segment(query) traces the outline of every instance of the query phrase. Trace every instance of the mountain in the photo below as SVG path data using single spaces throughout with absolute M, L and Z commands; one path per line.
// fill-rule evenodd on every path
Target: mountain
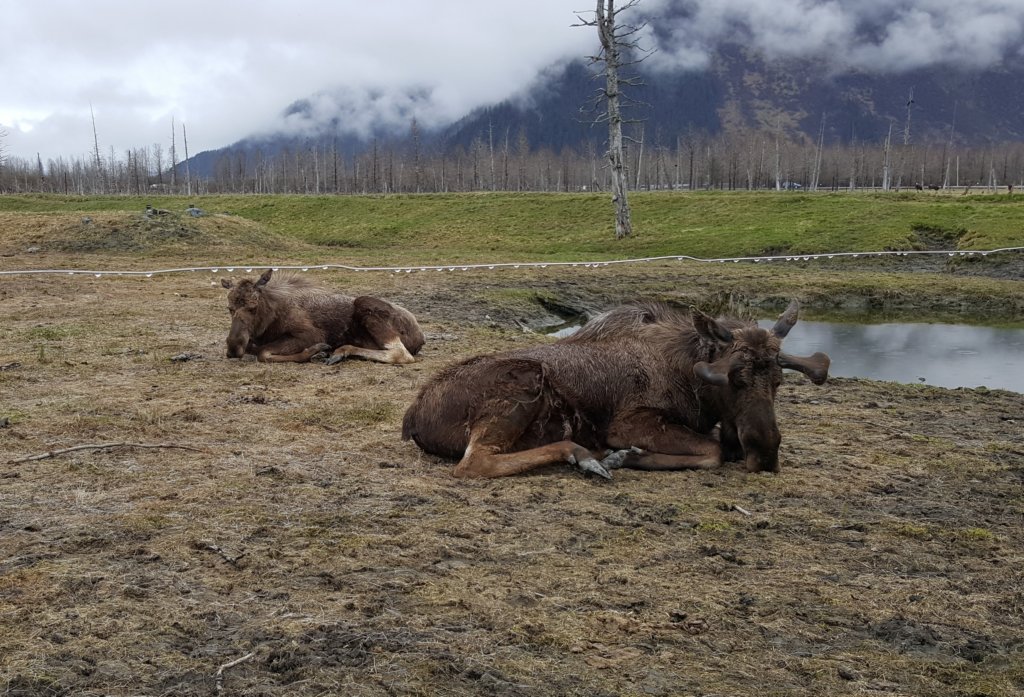
M 1024 140 L 1024 66 L 1004 67 L 975 72 L 958 71 L 945 66 L 884 75 L 858 71 L 834 74 L 824 66 L 808 60 L 768 61 L 755 52 L 733 45 L 719 48 L 706 71 L 639 72 L 643 85 L 629 91 L 640 103 L 628 112 L 632 118 L 643 119 L 645 132 L 666 145 L 694 130 L 713 134 L 758 129 L 774 132 L 779 129 L 791 139 L 817 140 L 824 119 L 825 143 L 860 141 L 883 142 L 892 124 L 894 141 L 903 136 L 910 99 L 911 141 L 939 143 L 948 141 L 951 131 L 957 143 L 980 144 Z M 446 131 L 447 142 L 462 145 L 490 129 L 497 133 L 524 128 L 531 145 L 551 148 L 576 147 L 590 132 L 603 139 L 603 130 L 581 124 L 580 108 L 589 102 L 600 84 L 593 81 L 591 69 L 578 62 L 571 64 L 527 94 L 472 112 Z
M 443 131 L 442 140 L 449 147 L 458 145 L 468 148 L 473 138 L 509 133 L 514 142 L 521 131 L 532 148 L 546 148 L 557 152 L 566 147 L 578 148 L 587 141 L 602 145 L 607 135 L 606 127 L 596 120 L 603 106 L 597 103 L 598 92 L 603 86 L 603 76 L 597 81 L 593 69 L 578 61 L 548 71 L 535 82 L 532 88 L 501 103 L 477 109 Z M 639 76 L 644 84 L 627 90 L 634 104 L 625 106 L 625 119 L 643 119 L 645 130 L 671 140 L 693 129 L 716 133 L 722 129 L 718 112 L 725 99 L 721 83 L 710 73 L 680 72 L 673 74 Z
M 857 70 L 838 72 L 821 62 L 806 59 L 768 60 L 754 49 L 727 43 L 713 53 L 706 69 L 700 71 L 648 69 L 640 62 L 637 77 L 644 83 L 627 91 L 637 101 L 625 115 L 641 123 L 646 141 L 668 146 L 694 132 L 736 134 L 760 129 L 796 141 L 815 142 L 823 129 L 824 143 L 883 142 L 891 130 L 893 142 L 902 142 L 909 115 L 911 142 L 925 144 L 955 143 L 978 146 L 1024 140 L 1024 66 L 1004 65 L 976 71 L 940 66 L 882 73 Z M 551 67 L 538 75 L 532 87 L 499 103 L 479 108 L 455 121 L 418 132 L 419 147 L 436 151 L 469 150 L 475 141 L 499 143 L 505 139 L 514 149 L 523 139 L 530 149 L 603 148 L 605 128 L 595 123 L 594 101 L 601 83 L 594 79 L 593 68 L 578 61 Z M 245 138 L 226 148 L 197 154 L 190 161 L 192 172 L 209 178 L 229 158 L 251 160 L 290 151 L 335 145 L 349 155 L 375 147 L 403 150 L 412 147 L 411 123 L 415 114 L 433 110 L 429 89 L 400 93 L 320 95 L 290 105 L 282 115 L 286 132 Z

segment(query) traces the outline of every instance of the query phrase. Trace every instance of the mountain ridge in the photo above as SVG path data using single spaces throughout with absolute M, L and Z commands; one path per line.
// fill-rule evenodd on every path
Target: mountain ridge
M 950 142 L 969 147 L 1024 140 L 1024 92 L 1016 86 L 1024 83 L 1024 69 L 1004 63 L 981 71 L 938 66 L 882 74 L 861 70 L 835 71 L 823 62 L 802 58 L 771 60 L 748 47 L 734 44 L 718 47 L 705 70 L 652 70 L 639 63 L 636 74 L 645 83 L 628 91 L 640 103 L 627 112 L 650 143 L 670 146 L 695 134 L 730 135 L 759 132 L 798 143 L 816 142 L 820 136 L 825 144 L 905 142 L 935 145 Z M 283 109 L 283 123 L 302 123 L 299 133 L 282 132 L 245 137 L 226 147 L 197 154 L 189 159 L 194 173 L 209 177 L 225 156 L 252 155 L 271 156 L 282 151 L 332 147 L 352 156 L 374 148 L 451 153 L 460 148 L 467 150 L 479 142 L 560 152 L 565 148 L 603 150 L 604 131 L 585 110 L 599 89 L 590 66 L 580 59 L 542 70 L 532 86 L 497 103 L 481 106 L 456 119 L 433 126 L 412 126 L 419 110 L 431 111 L 430 91 L 422 88 L 395 95 L 374 94 L 365 114 L 348 105 L 331 114 L 332 99 L 300 100 Z M 332 100 L 337 105 L 368 103 L 339 97 Z

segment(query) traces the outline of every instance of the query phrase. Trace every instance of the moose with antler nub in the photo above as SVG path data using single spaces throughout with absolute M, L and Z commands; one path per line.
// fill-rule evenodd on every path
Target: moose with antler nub
M 386 363 L 402 364 L 413 363 L 425 340 L 414 315 L 404 308 L 374 296 L 350 296 L 317 286 L 302 277 L 286 274 L 275 275 L 269 268 L 258 279 L 222 280 L 222 286 L 228 290 L 228 309 L 232 319 L 227 341 L 227 357 L 240 358 L 247 354 L 254 354 L 260 362 L 303 362 L 322 352 L 332 352 L 326 363 L 334 364 L 349 356 Z
M 804 358 L 782 352 L 782 342 L 797 321 L 799 306 L 794 300 L 770 330 L 733 318 L 715 319 L 697 310 L 650 302 L 622 306 L 593 319 L 575 334 L 552 343 L 491 355 L 474 357 L 443 369 L 425 384 L 404 417 L 403 435 L 428 453 L 458 460 L 454 472 L 459 477 L 499 477 L 525 472 L 544 465 L 567 463 L 607 478 L 611 469 L 677 470 L 718 467 L 725 461 L 742 460 L 747 470 L 778 472 L 781 436 L 773 405 L 786 368 L 802 372 L 818 385 L 826 381 L 830 360 L 823 352 Z

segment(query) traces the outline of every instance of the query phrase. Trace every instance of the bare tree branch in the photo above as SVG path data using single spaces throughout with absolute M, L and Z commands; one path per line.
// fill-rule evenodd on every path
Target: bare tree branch
M 152 444 L 125 442 L 116 442 L 100 444 L 84 444 L 51 451 L 18 459 L 8 460 L 9 464 L 16 464 L 50 458 L 76 451 L 89 450 L 96 450 L 125 447 L 136 448 L 156 448 L 181 449 L 199 452 L 208 452 L 202 449 L 189 446 L 174 444 Z
M 241 657 L 221 665 L 216 672 L 215 677 L 215 692 L 220 693 L 223 689 L 224 671 L 251 659 L 255 656 L 256 652 L 254 651 Z

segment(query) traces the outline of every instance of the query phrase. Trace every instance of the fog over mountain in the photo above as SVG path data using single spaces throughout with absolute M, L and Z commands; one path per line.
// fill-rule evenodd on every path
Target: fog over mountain
M 1024 138 L 1024 127 L 1016 118 L 1024 104 L 1014 86 L 1024 75 L 1017 66 L 1024 61 L 1024 0 L 645 0 L 622 15 L 622 22 L 643 26 L 638 43 L 650 52 L 637 68 L 646 84 L 633 93 L 648 106 L 634 113 L 667 136 L 694 129 L 716 132 L 729 128 L 781 128 L 790 136 L 815 136 L 823 118 L 830 138 L 841 140 L 880 138 L 892 122 L 902 123 L 910 93 L 915 98 L 915 129 L 920 137 L 942 138 L 954 129 L 963 141 Z M 481 105 L 455 120 L 431 85 L 327 90 L 289 106 L 261 140 L 279 141 L 342 136 L 351 148 L 367 138 L 407 137 L 412 119 L 442 142 L 467 146 L 475 136 L 525 132 L 530 144 L 558 148 L 601 136 L 584 125 L 579 109 L 590 103 L 599 83 L 589 82 L 584 52 L 550 62 L 526 86 L 509 85 L 507 98 Z M 589 19 L 593 13 L 580 12 L 579 19 Z
M 637 9 L 648 23 L 650 42 L 657 51 L 651 59 L 652 67 L 664 69 L 699 69 L 708 65 L 716 48 L 722 44 L 741 44 L 764 54 L 767 59 L 807 58 L 821 61 L 836 73 L 857 70 L 883 74 L 899 73 L 930 67 L 982 70 L 1024 58 L 1024 1 L 1014 0 L 646 0 Z
M 463 0 L 411 3 L 399 0 L 354 3 L 296 0 L 286 10 L 271 0 L 253 0 L 244 6 L 185 0 L 170 4 L 101 0 L 50 0 L 46 3 L 10 3 L 5 9 L 0 59 L 5 67 L 0 123 L 6 155 L 26 158 L 82 155 L 93 149 L 93 115 L 101 151 L 122 153 L 128 148 L 170 143 L 170 121 L 187 124 L 192 153 L 240 142 L 338 137 L 353 142 L 407 132 L 412 118 L 430 133 L 450 132 L 479 110 L 497 109 L 499 105 L 566 104 L 556 92 L 576 89 L 563 80 L 567 67 L 597 50 L 596 30 L 573 25 L 592 16 L 593 0 L 523 0 L 512 5 Z M 883 120 L 894 117 L 889 105 L 875 99 L 880 88 L 928 97 L 925 82 L 941 83 L 941 102 L 977 102 L 977 96 L 958 92 L 992 76 L 1016 76 L 1024 58 L 1024 0 L 644 0 L 621 14 L 621 21 L 645 25 L 639 42 L 654 51 L 642 65 L 648 82 L 672 93 L 681 85 L 699 91 L 694 105 L 674 118 L 706 127 L 723 127 L 723 108 L 755 123 L 772 111 L 786 113 L 804 129 L 806 119 L 820 121 L 820 109 L 840 109 L 854 91 Z M 837 89 L 847 97 L 824 95 L 813 104 L 778 103 L 788 93 L 780 82 L 787 74 L 801 95 Z M 1003 124 L 990 129 L 978 121 L 978 137 L 998 138 L 1015 130 Z M 702 123 L 707 109 L 717 110 L 717 125 Z M 751 100 L 771 103 L 760 107 L 761 116 L 751 115 Z M 672 109 L 685 108 L 686 94 L 671 100 Z

